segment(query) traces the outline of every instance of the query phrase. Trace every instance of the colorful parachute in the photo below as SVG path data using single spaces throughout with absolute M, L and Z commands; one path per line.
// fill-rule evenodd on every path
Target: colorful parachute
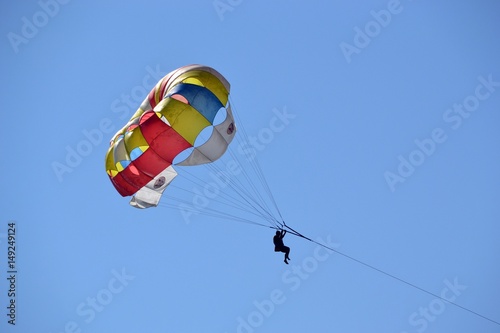
M 130 202 L 133 207 L 142 208 L 157 206 L 164 190 L 177 175 L 172 165 L 176 156 L 187 148 L 195 147 L 186 159 L 175 165 L 190 166 L 213 162 L 222 156 L 233 139 L 236 129 L 232 112 L 228 99 L 230 84 L 220 73 L 209 67 L 198 65 L 190 65 L 174 70 L 161 79 L 144 100 L 140 107 L 125 126 L 115 134 L 111 141 L 105 158 L 106 169 L 112 183 L 122 196 L 133 196 Z M 194 147 L 196 138 L 205 127 L 212 126 L 213 130 L 209 139 L 200 146 Z M 214 126 L 215 115 L 222 109 L 226 109 L 226 118 L 222 123 Z

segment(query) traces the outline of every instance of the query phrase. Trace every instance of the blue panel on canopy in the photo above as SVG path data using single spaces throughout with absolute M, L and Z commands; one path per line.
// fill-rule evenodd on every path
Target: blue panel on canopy
M 211 91 L 204 87 L 198 85 L 182 83 L 175 86 L 171 89 L 166 97 L 170 97 L 173 95 L 181 95 L 187 100 L 189 104 L 199 112 L 212 124 L 214 120 L 215 116 L 219 109 L 223 107 L 223 106 L 219 100 Z

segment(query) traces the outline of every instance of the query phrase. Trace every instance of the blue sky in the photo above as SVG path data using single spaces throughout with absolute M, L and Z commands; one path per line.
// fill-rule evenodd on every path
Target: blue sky
M 187 221 L 177 203 L 164 197 L 160 207 L 137 211 L 115 191 L 105 172 L 104 159 L 110 137 L 124 124 L 159 78 L 180 66 L 196 63 L 212 66 L 231 82 L 231 99 L 248 137 L 260 138 L 257 157 L 284 220 L 296 230 L 335 249 L 495 321 L 500 322 L 499 218 L 500 106 L 499 35 L 500 7 L 497 1 L 462 2 L 418 0 L 385 1 L 252 1 L 238 0 L 116 2 L 44 0 L 1 5 L 1 96 L 4 107 L 1 136 L 3 193 L 0 226 L 1 255 L 0 330 L 4 332 L 278 332 L 500 332 L 500 326 L 291 234 L 284 241 L 292 248 L 290 266 L 283 263 L 281 254 L 273 253 L 273 230 L 197 213 Z M 8 223 L 15 223 L 16 266 L 15 297 L 8 296 Z M 193 202 L 203 187 L 191 185 L 181 173 L 167 195 Z M 13 299 L 16 305 L 16 325 L 8 324 L 8 306 Z M 211 175 L 202 167 L 194 173 L 208 182 Z M 230 208 L 219 208 L 228 214 L 240 214 Z M 208 204 L 216 210 L 217 200 L 210 198 Z

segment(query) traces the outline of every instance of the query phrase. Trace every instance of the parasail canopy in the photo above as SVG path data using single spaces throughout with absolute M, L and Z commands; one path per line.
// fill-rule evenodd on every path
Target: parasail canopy
M 157 206 L 163 192 L 178 174 L 172 165 L 179 154 L 189 148 L 193 148 L 190 154 L 182 161 L 175 164 L 181 166 L 193 166 L 212 162 L 220 158 L 226 151 L 236 132 L 233 114 L 228 100 L 230 88 L 230 84 L 222 75 L 212 68 L 200 65 L 188 65 L 170 72 L 157 83 L 125 126 L 116 133 L 111 140 L 105 159 L 106 170 L 113 185 L 122 196 L 133 196 L 130 203 L 133 207 L 142 208 Z M 204 143 L 195 147 L 196 138 L 208 126 L 213 127 L 211 137 Z M 226 109 L 226 119 L 221 123 L 214 126 L 214 120 L 218 112 Z

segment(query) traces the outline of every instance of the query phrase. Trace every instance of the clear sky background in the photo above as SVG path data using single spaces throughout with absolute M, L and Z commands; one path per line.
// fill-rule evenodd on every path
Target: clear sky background
M 288 234 L 284 242 L 292 248 L 290 265 L 284 265 L 282 255 L 273 252 L 273 230 L 199 214 L 187 221 L 178 208 L 167 208 L 167 197 L 157 209 L 134 210 L 114 189 L 104 169 L 104 158 L 110 138 L 127 120 L 159 78 L 180 66 L 197 63 L 214 67 L 230 81 L 232 101 L 249 137 L 262 137 L 257 157 L 284 220 L 296 230 L 339 251 L 500 323 L 500 186 L 500 74 L 499 61 L 500 3 L 492 1 L 249 1 L 245 0 L 167 1 L 42 1 L 3 2 L 0 9 L 2 130 L 0 135 L 2 199 L 0 221 L 0 332 L 222 332 L 260 333 L 269 332 L 500 332 L 499 325 L 303 239 Z M 8 223 L 16 223 L 16 298 L 8 295 Z M 11 299 L 16 301 L 16 326 L 8 324 L 7 307 Z M 181 175 L 173 183 L 195 192 L 204 190 L 186 183 Z M 172 186 L 167 195 L 180 196 L 184 191 Z M 186 200 L 195 201 L 193 192 Z

